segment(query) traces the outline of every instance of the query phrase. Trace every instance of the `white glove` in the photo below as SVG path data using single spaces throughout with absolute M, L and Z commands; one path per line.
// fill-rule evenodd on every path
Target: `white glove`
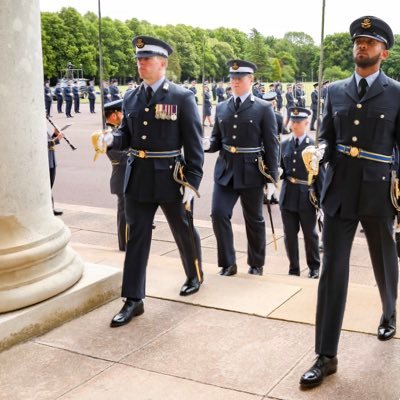
M 272 197 L 276 190 L 276 188 L 274 184 L 272 183 L 267 183 L 267 190 L 266 197 L 267 195 L 267 200 L 271 200 Z
M 202 147 L 204 151 L 205 149 L 205 151 L 210 149 L 211 145 L 210 138 L 208 137 L 204 137 L 202 140 Z
M 191 200 L 194 198 L 195 194 L 195 192 L 189 187 L 185 186 L 184 188 L 184 192 L 182 200 L 182 203 L 186 203 L 190 204 Z
M 322 144 L 318 147 L 314 147 L 314 149 L 310 164 L 312 168 L 314 171 L 318 171 L 320 161 L 321 161 L 324 155 L 326 145 L 324 144 Z
M 279 179 L 282 175 L 283 173 L 283 169 L 280 167 L 278 167 L 278 181 Z

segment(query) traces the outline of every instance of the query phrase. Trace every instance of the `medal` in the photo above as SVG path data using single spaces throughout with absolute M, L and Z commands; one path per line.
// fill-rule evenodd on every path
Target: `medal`
M 177 105 L 172 105 L 171 108 L 172 106 L 171 115 L 171 120 L 173 121 L 177 120 Z

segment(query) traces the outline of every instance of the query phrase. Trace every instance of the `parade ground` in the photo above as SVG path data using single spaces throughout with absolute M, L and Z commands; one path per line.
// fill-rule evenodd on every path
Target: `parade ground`
M 269 399 L 292 400 L 314 399 L 341 400 L 400 400 L 400 333 L 388 342 L 377 341 L 376 332 L 381 314 L 380 301 L 364 236 L 360 232 L 356 236 L 351 257 L 349 294 L 338 356 L 338 372 L 328 377 L 321 386 L 309 391 L 299 389 L 299 376 L 312 365 L 314 358 L 314 326 L 318 280 L 307 278 L 308 269 L 305 262 L 303 241 L 300 234 L 301 277 L 288 276 L 288 262 L 284 247 L 282 226 L 277 205 L 272 206 L 276 241 L 276 250 L 266 208 L 267 234 L 267 258 L 263 276 L 247 275 L 247 240 L 239 204 L 232 219 L 237 253 L 238 274 L 231 277 L 218 276 L 216 243 L 209 217 L 215 155 L 206 155 L 205 174 L 201 188 L 201 197 L 195 204 L 195 224 L 200 233 L 205 280 L 199 292 L 189 297 L 178 296 L 185 277 L 175 243 L 162 213 L 157 213 L 147 274 L 147 296 L 145 300 L 145 313 L 120 328 L 110 328 L 109 323 L 122 306 L 118 292 L 122 277 L 124 254 L 118 250 L 116 226 L 116 197 L 109 194 L 110 161 L 104 156 L 94 163 L 89 134 L 102 127 L 100 114 L 89 114 L 87 104 L 83 104 L 79 115 L 74 115 L 73 124 L 64 132 L 78 149 L 73 152 L 64 142 L 57 147 L 58 170 L 53 192 L 56 208 L 64 211 L 61 218 L 71 231 L 70 245 L 86 262 L 91 273 L 107 268 L 118 286 L 112 300 L 45 333 L 28 338 L 22 342 L 0 352 L 0 400 L 104 399 L 161 400 L 264 400 Z M 17 323 L 27 313 L 37 311 L 46 306 L 44 302 L 24 310 L 3 314 L 0 318 L 0 328 Z M 54 115 L 54 120 L 60 127 L 71 122 L 62 114 Z M 73 288 L 59 295 L 60 301 L 68 302 Z

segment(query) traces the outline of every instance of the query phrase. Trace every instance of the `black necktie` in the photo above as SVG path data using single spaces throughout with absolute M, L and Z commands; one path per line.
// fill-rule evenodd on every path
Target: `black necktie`
M 147 86 L 146 91 L 146 99 L 147 103 L 149 103 L 153 95 L 153 90 L 151 86 Z
M 362 78 L 359 83 L 359 99 L 361 100 L 364 96 L 367 90 L 368 86 L 368 84 L 365 78 Z
M 299 140 L 297 137 L 295 140 L 295 148 L 296 150 L 299 146 Z
M 235 109 L 238 110 L 241 104 L 241 98 L 239 97 L 237 97 L 235 101 Z

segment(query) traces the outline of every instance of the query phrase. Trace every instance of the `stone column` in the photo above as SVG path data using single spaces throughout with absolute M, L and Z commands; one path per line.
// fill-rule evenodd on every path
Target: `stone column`
M 46 126 L 44 103 L 43 76 L 39 0 L 2 0 L 0 16 L 0 52 L 2 59 L 0 66 L 0 97 L 1 101 L 0 130 L 0 313 L 14 310 L 31 305 L 56 295 L 74 285 L 82 277 L 84 263 L 68 245 L 71 233 L 61 220 L 53 216 L 52 208 L 48 161 Z

